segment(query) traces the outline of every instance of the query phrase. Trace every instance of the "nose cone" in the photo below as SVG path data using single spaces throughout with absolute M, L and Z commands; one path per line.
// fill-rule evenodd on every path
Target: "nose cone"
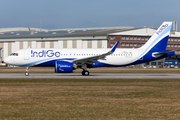
M 4 62 L 7 64 L 11 64 L 10 59 L 10 57 L 8 57 L 4 59 Z

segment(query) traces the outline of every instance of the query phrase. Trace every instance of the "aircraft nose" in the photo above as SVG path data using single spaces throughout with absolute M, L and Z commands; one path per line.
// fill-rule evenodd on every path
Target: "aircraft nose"
M 10 64 L 10 58 L 8 57 L 4 59 L 4 61 L 6 64 Z

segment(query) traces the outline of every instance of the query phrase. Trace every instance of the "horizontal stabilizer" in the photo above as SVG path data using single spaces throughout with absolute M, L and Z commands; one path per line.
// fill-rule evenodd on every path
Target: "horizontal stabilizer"
M 154 57 L 159 57 L 168 53 L 173 52 L 172 50 L 167 50 L 162 52 L 158 52 L 152 53 L 153 58 Z

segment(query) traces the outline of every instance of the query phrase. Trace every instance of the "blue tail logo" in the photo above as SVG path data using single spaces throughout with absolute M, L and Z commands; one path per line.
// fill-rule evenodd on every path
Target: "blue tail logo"
M 157 36 L 158 35 L 163 32 L 163 30 L 167 28 L 168 26 L 168 24 L 166 24 L 162 26 L 159 30 L 159 31 L 156 32 Z

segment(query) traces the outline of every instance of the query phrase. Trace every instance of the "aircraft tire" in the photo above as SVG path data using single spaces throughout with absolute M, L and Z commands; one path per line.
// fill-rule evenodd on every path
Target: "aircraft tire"
M 86 71 L 84 72 L 85 76 L 89 76 L 89 71 Z
M 25 76 L 29 76 L 29 73 L 27 72 L 26 71 Z
M 85 76 L 89 76 L 89 71 L 82 71 L 82 75 Z
M 85 72 L 83 70 L 82 73 L 83 77 L 85 74 Z
M 89 71 L 84 71 L 84 76 L 89 76 Z

